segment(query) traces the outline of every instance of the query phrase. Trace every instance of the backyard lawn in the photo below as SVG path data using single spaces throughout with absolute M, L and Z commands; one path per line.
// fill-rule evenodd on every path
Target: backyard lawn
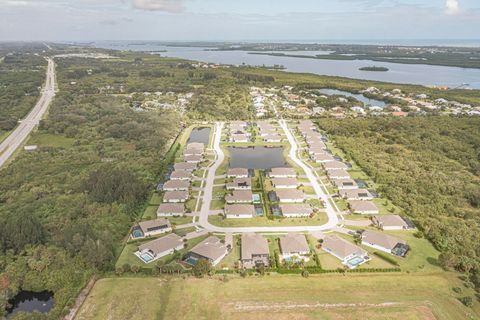
M 147 319 L 235 319 L 344 319 L 348 320 L 361 319 L 380 320 L 428 319 L 451 320 L 479 318 L 479 305 L 476 301 L 473 308 L 466 308 L 456 299 L 460 296 L 472 293 L 470 289 L 464 289 L 462 295 L 458 295 L 451 289 L 461 285 L 452 273 L 439 272 L 430 274 L 335 274 L 311 275 L 307 280 L 298 275 L 267 275 L 262 277 L 252 276 L 245 278 L 227 276 L 229 281 L 220 281 L 221 275 L 204 279 L 172 277 L 158 278 L 106 278 L 98 281 L 85 302 L 76 318 L 77 320 L 116 319 L 142 320 Z

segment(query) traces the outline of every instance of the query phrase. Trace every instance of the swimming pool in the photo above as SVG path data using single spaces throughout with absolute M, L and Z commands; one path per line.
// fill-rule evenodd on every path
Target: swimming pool
M 140 256 L 142 260 L 146 263 L 147 263 L 151 262 L 154 258 L 148 253 L 141 253 Z
M 347 261 L 346 263 L 349 268 L 354 268 L 361 264 L 365 261 L 363 258 L 357 256 Z
M 190 265 L 195 266 L 197 263 L 198 261 L 199 260 L 191 256 L 188 257 L 183 261 Z

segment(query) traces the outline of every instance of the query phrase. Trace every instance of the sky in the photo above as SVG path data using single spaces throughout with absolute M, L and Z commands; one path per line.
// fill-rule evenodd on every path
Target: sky
M 480 39 L 480 0 L 269 0 L 0 0 L 0 41 L 20 40 L 55 41 L 126 40 L 203 41 L 266 41 L 295 40 L 310 41 L 326 39 L 330 40 L 381 39 Z

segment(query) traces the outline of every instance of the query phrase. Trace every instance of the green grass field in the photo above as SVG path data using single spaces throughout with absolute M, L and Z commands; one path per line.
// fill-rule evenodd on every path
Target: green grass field
M 244 219 L 227 219 L 217 215 L 209 216 L 209 222 L 214 225 L 222 227 L 237 227 L 260 226 L 297 226 L 320 225 L 325 224 L 328 220 L 327 214 L 321 212 L 315 214 L 314 218 L 280 218 L 271 220 L 263 216 L 254 218 Z
M 466 308 L 457 300 L 458 296 L 451 289 L 460 284 L 453 274 L 440 272 L 429 274 L 354 274 L 343 275 L 337 274 L 311 275 L 307 280 L 298 275 L 280 275 L 252 276 L 245 278 L 227 276 L 228 281 L 222 281 L 223 276 L 219 275 L 212 278 L 201 279 L 191 278 L 107 278 L 98 281 L 77 316 L 75 320 L 127 319 L 131 320 L 156 319 L 206 319 L 211 320 L 222 319 L 324 319 L 415 320 L 446 320 L 479 319 L 479 305 L 476 301 L 473 308 Z M 471 292 L 465 289 L 463 295 Z

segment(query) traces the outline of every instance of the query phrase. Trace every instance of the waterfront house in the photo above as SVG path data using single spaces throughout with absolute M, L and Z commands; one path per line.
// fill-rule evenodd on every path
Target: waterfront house
M 227 177 L 230 178 L 247 178 L 249 175 L 248 169 L 244 168 L 229 168 L 227 172 Z
M 277 168 L 272 168 L 269 174 L 269 177 L 274 178 L 295 178 L 297 175 L 294 169 L 292 168 L 288 168 L 281 167 Z

